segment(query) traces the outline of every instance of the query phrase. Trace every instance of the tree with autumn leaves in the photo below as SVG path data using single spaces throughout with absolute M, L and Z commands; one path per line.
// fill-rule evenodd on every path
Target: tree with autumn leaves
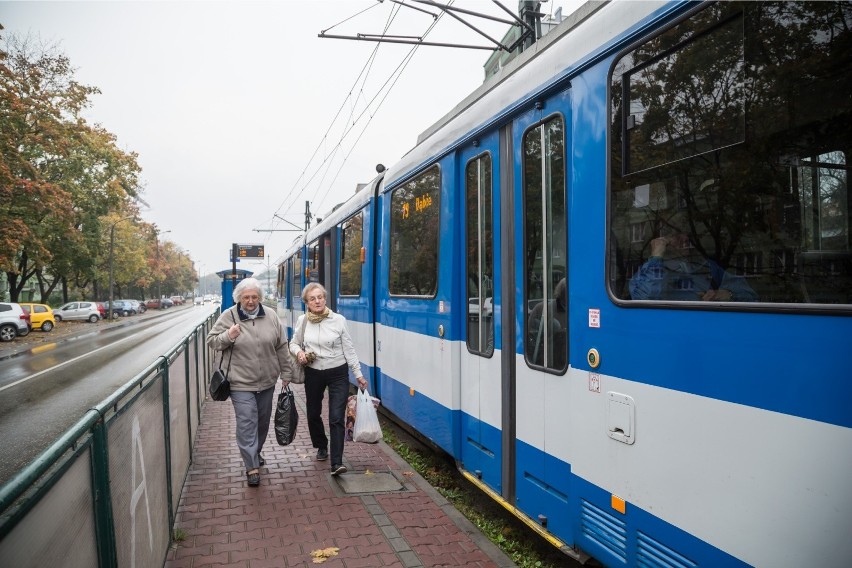
M 156 227 L 140 219 L 139 206 L 142 190 L 139 178 L 141 171 L 136 154 L 118 149 L 115 136 L 98 125 L 90 125 L 81 115 L 99 89 L 76 82 L 70 60 L 54 46 L 46 46 L 30 38 L 13 37 L 0 37 L 0 225 L 0 268 L 8 279 L 10 301 L 16 301 L 27 283 L 36 279 L 42 302 L 56 292 L 63 302 L 75 298 L 102 299 L 108 296 L 109 249 L 112 236 L 115 295 L 131 294 L 131 288 L 155 290 L 154 284 L 166 291 L 192 290 L 195 277 L 188 259 L 189 270 L 181 270 L 180 257 L 162 252 L 169 244 L 158 241 Z

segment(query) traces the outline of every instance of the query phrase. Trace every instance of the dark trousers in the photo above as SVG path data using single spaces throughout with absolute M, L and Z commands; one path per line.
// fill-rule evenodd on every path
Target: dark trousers
M 336 368 L 324 370 L 318 370 L 305 366 L 305 379 L 306 411 L 309 431 L 313 447 L 319 449 L 329 448 L 332 466 L 343 465 L 344 431 L 345 409 L 349 391 L 348 366 L 344 364 Z M 329 397 L 328 410 L 331 446 L 325 432 L 321 416 L 323 397 L 327 388 Z

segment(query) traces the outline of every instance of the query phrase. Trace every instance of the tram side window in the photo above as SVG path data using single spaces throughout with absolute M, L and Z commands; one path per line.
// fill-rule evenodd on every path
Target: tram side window
M 276 284 L 276 290 L 277 298 L 281 299 L 286 298 L 285 290 L 286 286 L 286 263 L 281 263 L 278 267 L 277 271 Z
M 302 289 L 301 282 L 301 273 L 302 269 L 301 256 L 301 251 L 299 251 L 290 259 L 290 274 L 292 279 L 291 290 L 291 296 L 292 306 L 294 309 L 301 306 L 301 293 Z
M 494 349 L 493 292 L 493 281 L 494 269 L 493 265 L 492 202 L 492 162 L 490 154 L 486 153 L 473 159 L 467 164 L 465 177 L 466 193 L 466 237 L 467 317 L 467 344 L 470 351 L 490 357 Z
M 524 293 L 526 309 L 525 327 L 526 357 L 529 364 L 556 371 L 565 370 L 567 362 L 567 266 L 566 199 L 563 121 L 561 117 L 553 117 L 526 132 L 523 140 L 524 204 L 524 266 L 526 278 Z
M 439 166 L 435 165 L 410 181 L 393 191 L 391 199 L 389 291 L 392 295 L 435 296 L 437 292 L 440 207 L 440 186 L 441 178 Z
M 852 301 L 852 208 L 848 188 L 852 142 L 852 109 L 847 94 L 852 91 L 852 5 L 848 2 L 723 2 L 714 4 L 624 55 L 613 68 L 611 91 L 611 171 L 608 275 L 611 294 L 621 300 L 656 300 L 702 304 L 707 301 L 849 305 Z
M 320 244 L 318 239 L 308 245 L 307 250 L 307 270 L 308 268 L 307 279 L 308 282 L 320 282 Z
M 339 280 L 340 296 L 359 296 L 361 291 L 362 277 L 361 251 L 363 246 L 363 211 L 341 224 L 340 276 Z

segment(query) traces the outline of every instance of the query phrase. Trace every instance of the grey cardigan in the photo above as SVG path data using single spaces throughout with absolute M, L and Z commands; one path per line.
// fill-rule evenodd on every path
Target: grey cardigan
M 280 377 L 284 381 L 290 381 L 292 377 L 288 344 L 285 334 L 277 314 L 261 305 L 257 317 L 252 319 L 243 313 L 238 304 L 222 312 L 207 337 L 207 346 L 222 353 L 217 353 L 216 364 L 223 356 L 222 369 L 227 369 L 229 356 L 231 359 L 228 375 L 231 391 L 245 391 L 258 392 L 275 386 L 276 380 Z M 239 337 L 234 342 L 229 338 L 227 331 L 235 322 L 239 322 L 241 330 Z M 226 350 L 233 346 L 232 354 Z

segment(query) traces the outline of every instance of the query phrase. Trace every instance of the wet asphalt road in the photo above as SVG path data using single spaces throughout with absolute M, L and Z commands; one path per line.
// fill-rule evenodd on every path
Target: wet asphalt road
M 8 480 L 83 416 L 90 409 L 116 391 L 184 338 L 213 311 L 214 307 L 205 305 L 128 317 L 121 325 L 92 332 L 87 330 L 74 339 L 41 345 L 37 349 L 0 360 L 0 432 L 3 442 L 0 446 L 0 485 Z

